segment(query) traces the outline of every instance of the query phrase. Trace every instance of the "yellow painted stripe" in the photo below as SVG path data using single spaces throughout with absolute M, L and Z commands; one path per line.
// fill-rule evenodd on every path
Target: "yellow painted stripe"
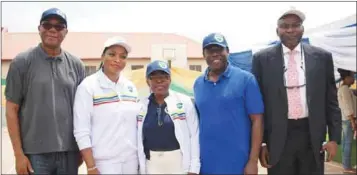
M 110 93 L 108 94 L 101 95 L 99 96 L 95 96 L 93 97 L 94 99 L 105 98 L 116 96 L 118 95 L 115 93 Z

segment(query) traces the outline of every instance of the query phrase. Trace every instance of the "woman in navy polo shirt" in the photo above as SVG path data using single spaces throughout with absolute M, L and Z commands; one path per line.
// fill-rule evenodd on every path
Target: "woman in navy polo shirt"
M 170 82 L 171 84 L 170 70 L 166 62 L 160 61 L 154 61 L 147 66 L 146 76 L 148 84 L 152 93 L 149 97 L 141 101 L 142 108 L 137 118 L 138 124 L 138 150 L 140 169 L 140 174 L 198 174 L 200 169 L 198 132 L 198 123 L 197 114 L 194 105 L 189 97 L 169 90 Z

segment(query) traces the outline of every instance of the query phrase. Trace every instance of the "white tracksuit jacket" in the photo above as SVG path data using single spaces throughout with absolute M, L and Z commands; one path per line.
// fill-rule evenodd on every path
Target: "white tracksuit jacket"
M 111 162 L 115 163 L 137 160 L 137 122 L 136 117 L 140 109 L 140 106 L 137 102 L 138 93 L 134 84 L 124 77 L 120 76 L 118 84 L 113 82 L 100 70 L 97 72 L 84 79 L 82 83 L 78 87 L 75 97 L 74 108 L 74 135 L 80 150 L 91 147 L 92 149 L 94 158 L 96 162 L 110 163 Z

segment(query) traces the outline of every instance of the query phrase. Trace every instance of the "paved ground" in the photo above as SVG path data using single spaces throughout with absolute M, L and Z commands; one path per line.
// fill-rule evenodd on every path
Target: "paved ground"
M 1 174 L 15 174 L 14 159 L 13 152 L 7 130 L 6 128 L 2 128 L 2 132 L 1 136 L 2 142 L 2 149 L 0 154 L 1 158 L 1 168 L 0 170 Z M 335 163 L 326 163 L 326 167 L 325 174 L 342 174 L 342 170 L 341 166 Z M 86 174 L 86 168 L 84 164 L 80 167 L 79 172 L 81 174 Z M 267 172 L 265 168 L 261 167 L 259 167 L 259 174 L 266 174 Z

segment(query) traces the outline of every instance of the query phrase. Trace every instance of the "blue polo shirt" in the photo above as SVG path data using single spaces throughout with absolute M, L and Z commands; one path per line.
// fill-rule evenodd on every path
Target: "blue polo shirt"
M 228 65 L 224 73 L 222 73 L 215 84 L 207 78 L 208 70 L 195 81 L 194 88 L 195 103 L 200 114 L 200 138 L 201 174 L 243 174 L 245 166 L 249 158 L 251 143 L 251 125 L 250 114 L 262 114 L 264 110 L 262 96 L 255 77 L 250 73 L 239 68 Z

